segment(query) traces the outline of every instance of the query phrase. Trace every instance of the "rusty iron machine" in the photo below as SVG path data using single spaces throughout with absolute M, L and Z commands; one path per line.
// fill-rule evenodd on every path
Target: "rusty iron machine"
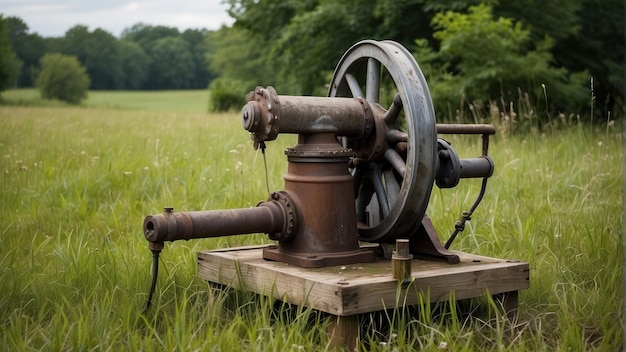
M 383 297 L 363 298 L 358 308 L 348 309 L 351 303 L 345 300 L 324 302 L 324 290 L 331 290 L 336 297 L 344 289 L 361 287 L 375 297 L 376 291 L 367 290 L 374 275 L 381 282 L 413 282 L 418 290 L 434 293 L 439 286 L 442 294 L 434 300 L 445 299 L 445 293 L 455 291 L 458 298 L 479 296 L 487 290 L 492 293 L 507 293 L 516 300 L 515 292 L 528 286 L 528 264 L 469 255 L 449 249 L 451 242 L 463 228 L 483 196 L 487 180 L 494 173 L 494 163 L 488 155 L 489 137 L 495 133 L 494 126 L 478 124 L 436 124 L 434 110 L 426 80 L 410 52 L 396 42 L 366 40 L 356 44 L 343 55 L 334 73 L 327 97 L 279 95 L 273 87 L 258 87 L 248 94 L 241 116 L 243 126 L 251 135 L 255 149 L 262 148 L 281 134 L 297 134 L 297 144 L 286 150 L 288 169 L 284 177 L 284 190 L 271 193 L 269 199 L 252 208 L 183 212 L 168 208 L 161 214 L 146 216 L 143 225 L 144 234 L 154 252 L 161 251 L 165 241 L 183 240 L 265 232 L 276 245 L 202 252 L 198 254 L 200 276 L 214 282 L 235 286 L 245 284 L 247 288 L 262 293 L 274 292 L 293 303 L 311 306 L 341 317 L 382 309 L 380 305 L 367 302 L 382 301 L 387 308 L 394 306 Z M 463 213 L 447 243 L 443 245 L 425 213 L 434 183 L 440 188 L 454 188 L 462 178 L 483 178 L 478 198 L 469 211 Z M 446 140 L 437 137 L 441 134 L 476 134 L 482 137 L 482 153 L 478 157 L 462 159 Z M 350 280 L 349 268 L 361 268 L 366 265 L 382 265 L 385 269 L 356 273 Z M 421 265 L 434 276 L 420 284 L 419 275 Z M 336 280 L 338 287 L 325 287 Z M 351 341 L 339 332 L 342 341 Z M 358 283 L 366 276 L 369 283 Z M 480 282 L 481 274 L 488 278 Z M 493 264 L 488 268 L 480 265 Z

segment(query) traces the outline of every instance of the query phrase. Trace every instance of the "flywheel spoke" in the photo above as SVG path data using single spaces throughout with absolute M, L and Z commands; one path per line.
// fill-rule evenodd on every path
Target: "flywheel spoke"
M 400 175 L 401 175 L 403 178 L 406 170 L 406 166 L 405 162 L 395 149 L 387 149 L 385 152 L 384 157 L 398 173 Z
M 386 191 L 383 184 L 382 172 L 377 164 L 371 162 L 370 166 L 372 183 L 373 183 L 374 190 L 377 196 L 379 205 L 382 212 L 383 217 L 388 217 L 390 210 L 390 208 Z
M 377 60 L 373 58 L 369 58 L 367 64 L 366 92 L 366 100 L 371 103 L 379 103 L 380 86 L 380 81 L 381 63 Z
M 402 101 L 399 93 L 395 94 L 393 102 L 387 111 L 384 117 L 384 119 L 387 125 L 394 125 L 397 120 L 402 109 Z
M 391 130 L 388 130 L 386 135 L 387 141 L 389 144 L 393 145 L 397 144 L 401 142 L 408 142 L 408 134 L 405 132 L 399 130 L 393 129 L 389 129 Z
M 397 200 L 401 189 L 400 184 L 396 178 L 396 177 L 391 169 L 386 169 L 383 173 L 388 198 L 389 204 L 394 204 Z
M 356 78 L 352 73 L 348 73 L 347 75 L 346 73 L 346 80 L 353 97 L 357 98 L 358 97 L 363 97 L 363 94 L 360 86 Z

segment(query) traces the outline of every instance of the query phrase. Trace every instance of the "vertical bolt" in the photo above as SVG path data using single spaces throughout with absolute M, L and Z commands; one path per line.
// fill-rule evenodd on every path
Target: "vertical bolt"
M 392 255 L 392 272 L 393 276 L 399 283 L 404 284 L 411 282 L 411 264 L 413 257 L 409 252 L 409 239 L 396 239 L 396 249 Z

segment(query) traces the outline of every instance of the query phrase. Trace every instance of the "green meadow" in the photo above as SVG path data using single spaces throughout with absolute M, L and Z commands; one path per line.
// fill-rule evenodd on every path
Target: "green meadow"
M 136 110 L 152 111 L 159 112 L 204 113 L 208 111 L 209 94 L 207 90 L 182 90 L 138 91 L 125 91 L 117 90 L 115 91 L 93 91 L 89 93 L 87 98 L 80 104 L 85 107 L 109 109 Z M 1 94 L 6 104 L 36 106 L 66 106 L 66 104 L 59 101 L 42 100 L 38 91 L 32 88 L 9 90 Z
M 241 126 L 239 112 L 207 114 L 207 91 L 145 92 L 92 92 L 82 106 L 75 107 L 38 100 L 35 90 L 4 91 L 0 114 L 0 213 L 0 349 L 9 351 L 54 350 L 136 351 L 213 350 L 305 351 L 328 350 L 327 315 L 247 292 L 214 289 L 196 276 L 196 252 L 200 250 L 272 242 L 264 235 L 250 235 L 168 243 L 161 255 L 157 288 L 151 309 L 144 311 L 151 278 L 151 254 L 142 233 L 143 217 L 171 206 L 180 211 L 250 207 L 267 198 L 266 173 L 262 154 L 254 150 L 248 134 Z M 362 320 L 360 349 L 378 351 L 440 350 L 459 351 L 616 351 L 622 348 L 623 275 L 622 216 L 623 183 L 622 128 L 620 123 L 586 124 L 583 117 L 556 121 L 543 127 L 533 126 L 514 133 L 498 121 L 487 121 L 499 129 L 489 148 L 496 167 L 482 202 L 452 248 L 488 256 L 529 261 L 531 288 L 520 292 L 519 318 L 508 321 L 487 297 L 457 304 L 422 305 L 416 309 L 374 314 Z M 458 187 L 444 191 L 434 187 L 428 212 L 444 242 L 462 211 L 470 208 L 480 188 L 480 180 L 462 180 Z M 295 143 L 295 136 L 281 136 L 267 148 L 267 174 L 270 190 L 282 190 L 287 163 L 283 150 Z M 462 136 L 449 139 L 462 157 L 480 156 L 480 138 Z

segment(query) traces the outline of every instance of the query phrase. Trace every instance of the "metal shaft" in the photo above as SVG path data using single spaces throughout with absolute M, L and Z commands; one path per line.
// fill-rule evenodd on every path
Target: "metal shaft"
M 460 159 L 460 178 L 478 178 L 491 177 L 493 173 L 494 169 L 494 164 L 490 157 L 486 156 L 475 158 L 470 158 Z
M 368 136 L 372 131 L 374 120 L 370 104 L 362 98 L 330 98 L 326 97 L 278 95 L 272 87 L 263 88 L 259 87 L 254 91 L 250 92 L 247 97 L 248 101 L 242 111 L 242 123 L 244 128 L 252 133 L 252 137 L 257 143 L 274 140 L 279 133 L 301 134 L 334 133 L 338 135 L 362 138 Z
M 265 202 L 254 208 L 248 208 L 225 210 L 182 212 L 174 212 L 167 210 L 162 214 L 146 216 L 143 226 L 145 236 L 148 241 L 155 242 L 196 239 L 201 238 L 218 237 L 239 234 L 262 233 L 279 233 L 286 230 L 287 217 L 279 204 L 275 202 Z

